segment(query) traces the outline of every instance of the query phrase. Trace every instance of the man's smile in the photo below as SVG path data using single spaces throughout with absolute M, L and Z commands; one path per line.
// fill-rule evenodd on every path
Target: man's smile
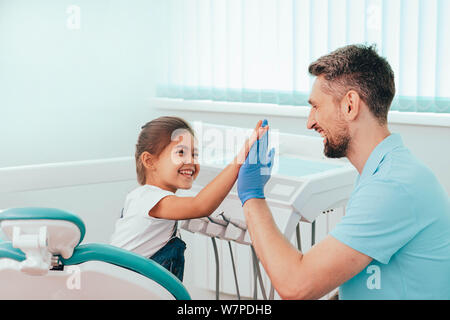
M 317 132 L 322 136 L 320 137 L 324 138 L 323 143 L 326 143 L 327 139 L 327 138 L 324 131 L 321 129 L 316 129 L 316 133 Z

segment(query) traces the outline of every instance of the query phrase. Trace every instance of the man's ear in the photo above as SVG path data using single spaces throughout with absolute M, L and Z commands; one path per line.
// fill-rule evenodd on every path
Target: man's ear
M 359 95 L 356 91 L 352 90 L 350 90 L 344 97 L 342 101 L 341 102 L 341 111 L 343 115 L 347 121 L 354 121 L 359 115 L 361 111 L 361 103 L 362 101 Z
M 151 154 L 149 152 L 145 151 L 140 156 L 141 161 L 144 167 L 147 169 L 153 170 L 155 168 L 154 166 L 156 158 Z

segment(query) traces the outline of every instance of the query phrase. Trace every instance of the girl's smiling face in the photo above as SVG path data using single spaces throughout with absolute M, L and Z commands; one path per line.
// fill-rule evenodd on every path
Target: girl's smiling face
M 160 155 L 156 159 L 152 156 L 151 165 L 147 170 L 147 184 L 155 185 L 165 190 L 176 192 L 177 189 L 190 189 L 194 181 L 199 174 L 200 168 L 198 161 L 198 152 L 196 140 L 188 130 L 181 130 L 172 134 L 172 140 L 170 144 L 164 148 Z

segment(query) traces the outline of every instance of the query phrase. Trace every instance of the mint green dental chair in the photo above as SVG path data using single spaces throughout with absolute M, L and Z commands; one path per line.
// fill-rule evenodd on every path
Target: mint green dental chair
M 110 245 L 93 243 L 81 245 L 86 229 L 84 224 L 78 216 L 58 209 L 44 208 L 14 208 L 0 211 L 0 229 L 4 240 L 0 240 L 0 299 L 143 299 L 170 299 L 189 300 L 190 296 L 181 282 L 163 267 L 151 260 L 139 255 Z

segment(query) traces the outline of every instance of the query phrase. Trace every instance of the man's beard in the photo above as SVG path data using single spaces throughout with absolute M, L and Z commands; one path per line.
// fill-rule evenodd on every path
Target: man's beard
M 346 157 L 350 141 L 350 137 L 348 133 L 348 129 L 346 127 L 342 127 L 340 131 L 334 136 L 332 140 L 327 137 L 326 143 L 325 144 L 324 153 L 326 157 L 336 159 Z

